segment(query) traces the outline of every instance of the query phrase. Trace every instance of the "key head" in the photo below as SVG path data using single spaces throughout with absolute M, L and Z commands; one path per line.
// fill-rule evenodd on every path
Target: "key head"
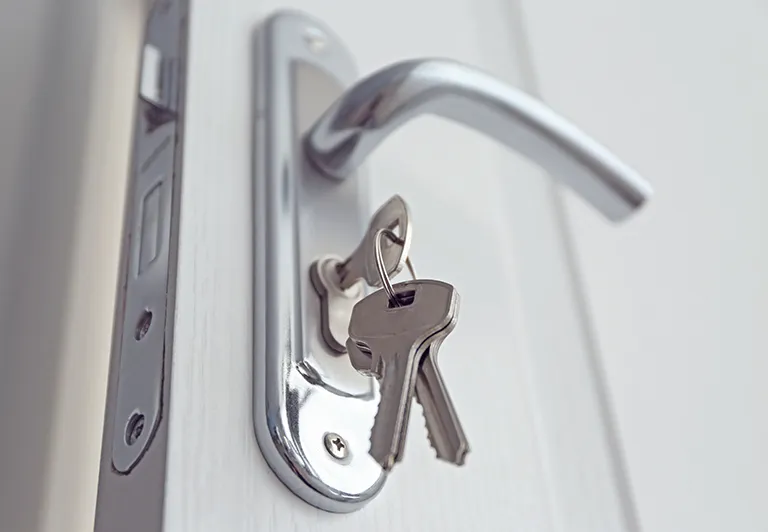
M 451 284 L 435 280 L 414 280 L 398 283 L 393 286 L 401 306 L 392 305 L 385 291 L 379 290 L 367 296 L 356 304 L 353 309 L 348 331 L 350 339 L 372 355 L 372 361 L 365 367 L 358 367 L 355 360 L 365 360 L 361 357 L 351 358 L 352 364 L 360 371 L 374 372 L 383 365 L 379 358 L 393 356 L 396 351 L 405 356 L 411 349 L 415 350 L 435 334 L 443 330 L 446 334 L 452 330 L 458 318 L 459 294 Z
M 348 259 L 344 262 L 340 272 L 340 287 L 345 289 L 351 286 L 362 277 L 369 286 L 377 287 L 382 285 L 376 266 L 374 248 L 377 244 L 375 236 L 380 229 L 389 229 L 397 233 L 401 241 L 400 243 L 394 242 L 388 238 L 382 238 L 382 257 L 387 272 L 390 277 L 394 277 L 403 269 L 410 247 L 412 236 L 412 230 L 410 212 L 407 204 L 400 195 L 394 195 L 375 212 L 363 238 L 357 248 Z

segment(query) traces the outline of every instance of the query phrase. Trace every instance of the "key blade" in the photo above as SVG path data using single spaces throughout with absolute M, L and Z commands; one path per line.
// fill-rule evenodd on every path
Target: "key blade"
M 380 389 L 381 399 L 375 419 L 370 438 L 371 445 L 369 453 L 386 471 L 391 470 L 395 463 L 402 460 L 416 377 L 419 365 L 418 356 L 411 354 L 391 357 L 384 359 L 383 375 L 380 381 Z
M 464 465 L 466 456 L 470 450 L 468 441 L 435 359 L 434 352 L 438 346 L 433 344 L 423 358 L 420 365 L 415 389 L 416 399 L 422 406 L 429 440 L 439 459 L 458 465 Z

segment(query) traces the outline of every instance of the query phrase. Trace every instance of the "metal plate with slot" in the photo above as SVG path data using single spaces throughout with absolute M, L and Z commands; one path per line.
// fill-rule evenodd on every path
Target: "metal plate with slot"
M 368 455 L 370 429 L 379 402 L 377 383 L 356 373 L 345 356 L 340 357 L 324 342 L 321 330 L 320 303 L 309 277 L 309 266 L 315 259 L 330 253 L 344 256 L 358 245 L 369 214 L 365 179 L 351 179 L 341 183 L 321 177 L 303 155 L 301 136 L 357 76 L 351 57 L 335 35 L 324 25 L 306 15 L 284 11 L 262 23 L 255 42 L 254 229 L 254 429 L 264 457 L 275 473 L 293 492 L 316 507 L 335 512 L 348 512 L 359 508 L 378 493 L 386 478 L 379 465 Z
M 94 527 L 95 531 L 120 532 L 130 530 L 154 531 L 163 529 L 173 343 L 185 106 L 185 89 L 189 0 L 164 0 L 153 3 L 147 17 L 139 64 L 133 139 L 123 221 L 122 252 L 115 307 L 115 315 Z
M 174 196 L 178 194 L 179 180 L 177 162 L 180 148 L 179 103 L 180 56 L 182 47 L 180 22 L 184 7 L 180 1 L 155 6 L 148 21 L 142 57 L 132 165 L 132 176 L 129 187 L 125 228 L 124 291 L 116 319 L 121 322 L 115 333 L 119 353 L 114 363 L 120 363 L 112 431 L 111 454 L 112 468 L 119 474 L 129 474 L 140 461 L 151 444 L 162 416 L 164 373 L 171 347 L 169 323 L 173 315 L 172 295 L 175 284 L 173 277 L 174 268 L 171 259 L 174 239 L 172 229 Z

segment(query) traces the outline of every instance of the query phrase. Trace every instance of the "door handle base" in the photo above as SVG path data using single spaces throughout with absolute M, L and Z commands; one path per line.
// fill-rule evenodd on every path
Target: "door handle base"
M 379 394 L 375 381 L 354 371 L 345 356 L 331 350 L 323 338 L 319 297 L 312 285 L 309 273 L 312 262 L 329 253 L 343 256 L 356 247 L 369 213 L 365 178 L 351 179 L 341 184 L 323 178 L 304 156 L 302 135 L 357 77 L 351 56 L 333 32 L 318 21 L 295 11 L 283 11 L 270 16 L 258 29 L 255 42 L 254 133 L 254 369 L 253 424 L 258 443 L 269 466 L 287 487 L 314 507 L 333 512 L 349 512 L 361 507 L 379 492 L 387 478 L 381 468 L 368 454 L 370 428 L 378 408 Z

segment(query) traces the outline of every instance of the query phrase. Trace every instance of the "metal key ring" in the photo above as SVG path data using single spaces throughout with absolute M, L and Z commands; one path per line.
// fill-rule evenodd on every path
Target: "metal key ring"
M 374 238 L 375 246 L 374 251 L 377 270 L 384 289 L 387 294 L 392 305 L 399 307 L 401 306 L 393 287 L 384 263 L 382 249 L 382 237 L 387 236 L 393 242 L 403 246 L 403 240 L 396 235 L 391 229 L 384 228 L 378 230 Z M 409 257 L 407 257 L 405 262 L 414 280 L 416 276 L 415 270 Z

